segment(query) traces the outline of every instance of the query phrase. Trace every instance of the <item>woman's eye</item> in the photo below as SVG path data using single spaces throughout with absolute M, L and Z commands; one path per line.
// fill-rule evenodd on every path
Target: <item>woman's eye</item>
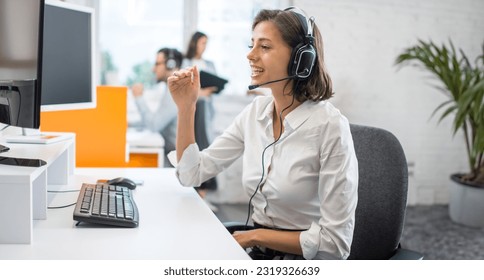
M 270 46 L 266 45 L 259 45 L 256 47 L 261 48 L 264 50 L 267 50 L 271 48 Z M 249 50 L 250 49 L 252 49 L 256 46 L 252 45 L 248 45 Z

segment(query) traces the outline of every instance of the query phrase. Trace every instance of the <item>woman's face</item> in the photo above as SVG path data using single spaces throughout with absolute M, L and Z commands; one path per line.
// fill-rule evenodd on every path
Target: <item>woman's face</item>
M 196 51 L 197 57 L 201 58 L 206 48 L 207 42 L 207 37 L 200 37 L 197 42 L 197 47 Z
M 274 23 L 270 21 L 262 21 L 256 25 L 252 33 L 252 44 L 251 49 L 247 55 L 251 69 L 251 84 L 259 84 L 275 80 L 284 78 L 288 76 L 287 69 L 291 53 L 291 49 L 283 39 L 281 34 Z M 278 87 L 283 88 L 287 81 L 282 81 L 275 83 L 269 84 L 268 87 L 271 87 L 273 90 Z

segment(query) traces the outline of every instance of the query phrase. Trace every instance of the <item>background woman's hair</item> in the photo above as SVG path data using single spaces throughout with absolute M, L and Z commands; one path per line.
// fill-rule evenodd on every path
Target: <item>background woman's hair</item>
M 313 45 L 317 54 L 316 60 L 311 74 L 306 80 L 294 80 L 294 85 L 292 91 L 298 101 L 303 102 L 306 100 L 319 101 L 328 99 L 333 96 L 332 82 L 324 63 L 323 41 L 318 27 L 314 23 L 313 35 L 315 39 Z M 284 41 L 290 46 L 293 52 L 296 46 L 303 42 L 307 34 L 307 32 L 296 14 L 292 11 L 272 10 L 261 10 L 255 18 L 252 27 L 252 31 L 261 21 L 269 21 L 274 23 L 281 34 Z
M 189 42 L 186 55 L 185 57 L 188 59 L 192 59 L 195 57 L 197 49 L 197 44 L 199 39 L 205 37 L 207 37 L 207 35 L 201 32 L 197 31 L 192 36 Z

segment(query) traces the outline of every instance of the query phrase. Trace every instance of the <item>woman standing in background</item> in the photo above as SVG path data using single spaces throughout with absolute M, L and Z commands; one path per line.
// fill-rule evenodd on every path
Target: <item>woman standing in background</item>
M 203 55 L 206 49 L 207 41 L 208 43 L 208 38 L 206 34 L 201 32 L 197 31 L 192 36 L 189 42 L 187 50 L 184 61 L 183 60 L 182 68 L 193 66 L 197 66 L 199 70 L 206 71 L 216 75 L 216 70 L 214 64 L 210 61 L 203 58 Z
M 208 36 L 204 33 L 197 31 L 192 36 L 187 47 L 187 51 L 182 63 L 182 69 L 185 68 L 195 66 L 199 69 L 210 73 L 216 75 L 216 71 L 214 63 L 212 61 L 204 59 L 203 55 L 206 49 L 208 40 Z M 211 96 L 217 89 L 216 87 L 207 87 L 203 88 L 200 88 L 198 94 L 199 97 L 198 106 L 204 106 L 205 108 L 206 115 L 204 116 L 208 138 L 208 142 L 211 143 L 214 137 L 212 127 L 215 111 Z M 212 211 L 217 212 L 217 207 L 205 199 L 207 191 L 213 191 L 217 189 L 217 183 L 215 178 L 211 178 L 206 182 L 202 183 L 201 186 L 196 189 L 199 194 L 206 202 Z
M 206 49 L 208 38 L 206 34 L 201 32 L 197 31 L 192 36 L 189 42 L 186 54 L 184 60 L 183 60 L 181 69 L 193 66 L 197 66 L 198 69 L 216 75 L 216 69 L 214 64 L 212 61 L 204 59 L 203 55 Z M 215 87 L 208 87 L 206 88 L 201 88 L 199 92 L 199 96 L 210 97 L 216 89 Z M 209 105 L 210 109 L 212 112 L 212 118 L 213 116 L 213 106 Z

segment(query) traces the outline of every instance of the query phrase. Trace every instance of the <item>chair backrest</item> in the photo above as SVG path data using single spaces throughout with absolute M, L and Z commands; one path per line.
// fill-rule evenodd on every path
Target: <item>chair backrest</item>
M 383 129 L 372 127 L 351 124 L 350 126 L 359 167 L 358 202 L 356 212 L 354 235 L 349 259 L 389 259 L 398 247 L 403 228 L 406 208 L 408 181 L 408 172 L 406 159 L 401 144 L 393 134 Z

